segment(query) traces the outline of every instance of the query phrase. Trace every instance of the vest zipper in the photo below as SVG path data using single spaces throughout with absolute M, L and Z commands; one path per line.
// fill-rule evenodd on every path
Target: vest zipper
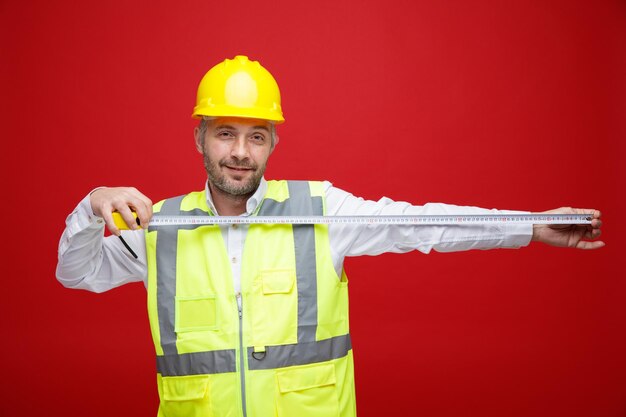
M 240 366 L 240 381 L 241 387 L 242 407 L 243 417 L 247 417 L 246 401 L 245 384 L 245 368 L 244 357 L 243 334 L 242 311 L 241 298 L 240 300 L 241 294 L 236 294 L 236 300 L 238 308 L 239 322 L 239 328 Z

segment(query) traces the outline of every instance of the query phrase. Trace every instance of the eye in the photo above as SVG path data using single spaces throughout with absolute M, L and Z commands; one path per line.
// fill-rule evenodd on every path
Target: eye
M 258 142 L 263 142 L 265 141 L 265 137 L 261 134 L 254 134 L 251 138 L 253 141 Z
M 233 137 L 232 133 L 224 130 L 225 131 L 219 131 L 217 134 L 218 137 L 223 138 L 228 138 Z

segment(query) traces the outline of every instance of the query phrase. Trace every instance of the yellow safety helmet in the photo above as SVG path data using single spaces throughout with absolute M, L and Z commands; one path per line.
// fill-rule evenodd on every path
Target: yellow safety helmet
M 281 105 L 280 93 L 277 83 L 271 74 L 257 61 L 251 61 L 245 56 L 239 55 L 231 60 L 227 59 L 211 68 L 204 76 L 200 82 L 197 93 L 197 101 L 193 111 L 192 117 L 197 118 L 204 116 L 229 116 L 259 119 L 271 121 L 277 124 L 284 122 Z

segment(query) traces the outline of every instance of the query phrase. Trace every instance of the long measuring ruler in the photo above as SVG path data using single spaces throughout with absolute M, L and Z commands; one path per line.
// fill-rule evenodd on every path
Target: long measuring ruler
M 433 215 L 377 215 L 360 216 L 356 215 L 346 216 L 230 216 L 160 215 L 156 213 L 149 222 L 149 227 L 206 225 L 297 224 L 315 224 L 374 225 L 378 224 L 391 225 L 426 225 L 476 225 L 499 224 L 531 224 L 576 225 L 591 224 L 593 217 L 592 213 L 578 214 L 544 214 L 540 213 L 520 214 L 479 214 Z M 113 213 L 113 219 L 118 229 L 129 229 L 119 213 Z

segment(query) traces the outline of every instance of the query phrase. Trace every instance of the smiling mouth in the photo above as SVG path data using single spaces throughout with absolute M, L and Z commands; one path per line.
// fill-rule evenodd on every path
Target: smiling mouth
M 244 172 L 242 171 L 248 171 L 252 170 L 252 168 L 246 167 L 235 167 L 226 165 L 226 168 L 228 168 L 232 170 Z

